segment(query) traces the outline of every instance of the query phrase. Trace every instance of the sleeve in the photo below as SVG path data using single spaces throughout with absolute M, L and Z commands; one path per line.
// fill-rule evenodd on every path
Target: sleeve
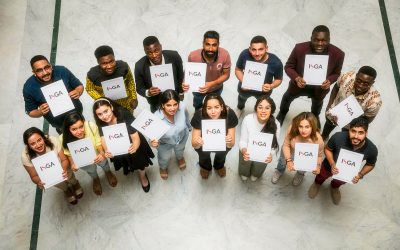
M 320 134 L 319 133 L 317 134 L 319 147 L 318 148 L 318 158 L 317 162 L 318 166 L 320 166 L 322 162 L 324 155 L 324 142 Z
M 290 143 L 289 134 L 291 127 L 290 125 L 286 133 L 284 141 L 282 147 L 282 152 L 285 160 L 286 159 L 291 158 L 291 148 L 290 150 L 291 146 Z
M 224 62 L 223 69 L 230 69 L 231 65 L 231 60 L 230 55 L 228 51 L 226 51 L 226 57 Z
M 191 57 L 192 53 L 192 51 L 188 56 L 188 62 L 193 62 L 192 59 L 192 55 Z
M 41 103 L 38 103 L 28 91 L 24 88 L 23 90 L 23 94 L 25 106 L 25 112 L 28 114 L 32 111 L 36 109 L 37 109 L 40 104 Z
M 121 107 L 121 109 L 120 111 L 122 114 L 123 119 L 126 124 L 127 128 L 129 134 L 133 134 L 137 132 L 137 130 L 131 126 L 132 123 L 135 119 L 133 115 L 127 110 L 126 109 Z
M 136 90 L 138 94 L 144 97 L 146 97 L 146 89 L 144 81 L 144 74 L 143 70 L 144 66 L 142 62 L 141 61 L 143 60 L 139 60 L 135 65 L 134 73 L 135 77 L 136 85 Z
M 63 134 L 60 134 L 57 140 L 57 138 L 50 137 L 50 139 L 54 146 L 55 152 L 57 152 L 57 153 L 62 149 L 64 154 L 67 156 L 71 156 L 71 154 L 68 148 L 65 148 L 62 146 L 63 142 Z
M 182 59 L 180 55 L 176 52 L 176 62 L 177 72 L 177 76 L 176 78 L 178 82 L 177 82 L 175 87 L 178 93 L 183 93 L 182 84 L 184 78 L 183 65 Z
M 89 127 L 93 136 L 95 143 L 95 145 L 93 146 L 97 147 L 102 146 L 101 139 L 98 127 L 97 126 L 97 125 L 89 121 L 88 124 Z
M 370 141 L 367 142 L 372 144 L 372 146 L 370 150 L 366 156 L 365 161 L 366 159 L 366 165 L 373 166 L 374 168 L 377 161 L 378 154 L 378 150 L 376 146 Z
M 26 147 L 25 147 L 21 154 L 21 163 L 25 166 L 30 167 L 34 167 L 30 159 L 28 153 L 27 155 Z
M 344 52 L 343 52 L 338 49 L 337 50 L 337 58 L 335 58 L 334 64 L 333 68 L 331 72 L 327 77 L 328 80 L 332 83 L 333 83 L 337 80 L 341 73 L 342 68 L 344 60 Z
M 250 119 L 252 114 L 249 114 L 244 118 L 242 123 L 241 126 L 241 134 L 240 136 L 239 147 L 241 151 L 243 148 L 247 148 L 249 133 L 249 125 Z
M 283 78 L 283 65 L 280 59 L 277 56 L 277 62 L 276 71 L 274 77 L 275 80 L 282 80 Z
M 232 109 L 230 108 L 228 108 L 227 123 L 227 128 L 230 129 L 228 128 L 233 128 L 237 126 L 238 124 L 238 119 L 236 115 Z
M 330 151 L 332 151 L 336 150 L 337 140 L 338 137 L 340 137 L 341 132 L 338 132 L 334 134 L 328 141 L 326 146 L 327 146 Z
M 136 89 L 134 79 L 130 68 L 128 65 L 128 69 L 126 74 L 124 78 L 124 82 L 126 87 L 127 92 L 127 96 L 129 100 L 136 100 L 137 98 Z
M 88 75 L 86 78 L 86 88 L 85 88 L 87 93 L 95 100 L 101 97 L 103 96 L 95 89 L 95 86 L 93 82 L 89 77 Z
M 75 77 L 75 76 L 68 68 L 64 67 L 66 71 L 66 75 L 68 80 L 68 83 L 64 83 L 67 84 L 73 89 L 74 89 L 79 86 L 82 85 L 83 85 L 78 78 Z
M 373 98 L 370 100 L 371 104 L 367 106 L 366 110 L 364 112 L 364 116 L 365 116 L 369 118 L 375 118 L 379 111 L 382 105 L 382 102 L 380 98 L 378 100 L 374 101 Z
M 286 73 L 292 81 L 293 80 L 300 75 L 299 74 L 296 70 L 297 60 L 297 55 L 296 51 L 298 46 L 297 44 L 292 51 L 286 63 L 284 68 Z
M 184 107 L 185 118 L 185 122 L 188 129 L 191 130 L 192 130 L 192 125 L 190 124 L 189 117 L 189 113 L 186 107 Z
M 191 120 L 191 124 L 193 128 L 197 129 L 201 129 L 201 109 L 200 109 L 196 111 L 193 116 Z
M 239 56 L 236 63 L 236 68 L 238 68 L 242 70 L 244 70 L 245 66 L 245 64 L 244 55 L 245 51 L 242 51 Z

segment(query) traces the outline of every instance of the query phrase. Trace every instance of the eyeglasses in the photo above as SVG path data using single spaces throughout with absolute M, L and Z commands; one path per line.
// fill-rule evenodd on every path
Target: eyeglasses
M 37 74 L 45 74 L 43 73 L 48 72 L 52 69 L 51 65 L 47 65 L 43 68 L 36 69 L 33 71 Z

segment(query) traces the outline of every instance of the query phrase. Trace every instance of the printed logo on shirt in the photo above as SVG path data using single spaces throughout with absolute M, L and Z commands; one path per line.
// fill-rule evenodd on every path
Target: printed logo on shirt
M 218 70 L 222 69 L 222 63 L 218 63 L 220 64 L 217 64 L 217 68 Z

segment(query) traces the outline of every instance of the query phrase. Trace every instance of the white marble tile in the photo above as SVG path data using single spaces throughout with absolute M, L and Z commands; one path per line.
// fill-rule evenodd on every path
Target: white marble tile
M 110 187 L 99 168 L 104 194 L 99 197 L 92 193 L 91 178 L 80 170 L 76 174 L 86 192 L 77 206 L 67 205 L 60 190 L 49 190 L 44 193 L 41 216 L 38 249 L 307 249 L 396 249 L 400 244 L 400 197 L 400 176 L 396 126 L 400 121 L 394 114 L 399 105 L 377 1 L 333 1 L 302 0 L 268 1 L 172 1 L 96 1 L 62 1 L 57 63 L 66 66 L 83 82 L 89 68 L 97 63 L 92 53 L 98 45 L 109 44 L 114 48 L 117 58 L 127 61 L 133 70 L 134 63 L 143 56 L 142 39 L 148 35 L 158 35 L 164 49 L 178 50 L 185 62 L 190 51 L 201 47 L 202 35 L 206 30 L 214 29 L 221 33 L 221 46 L 230 50 L 233 66 L 241 50 L 247 48 L 252 37 L 259 34 L 267 36 L 270 52 L 278 55 L 284 64 L 295 43 L 309 40 L 313 26 L 326 23 L 331 30 L 331 41 L 346 52 L 344 70 L 356 69 L 363 65 L 371 65 L 379 71 L 376 86 L 382 93 L 384 104 L 369 133 L 369 137 L 378 145 L 379 155 L 377 167 L 359 185 L 347 185 L 342 188 L 342 203 L 338 206 L 332 205 L 328 185 L 322 187 L 319 196 L 312 201 L 306 196 L 314 177 L 309 173 L 300 187 L 294 189 L 291 184 L 293 173 L 286 173 L 276 186 L 270 182 L 276 163 L 276 158 L 268 167 L 263 177 L 256 182 L 242 182 L 237 174 L 238 150 L 237 144 L 227 157 L 227 177 L 221 180 L 214 172 L 207 181 L 202 181 L 196 167 L 197 155 L 188 142 L 185 157 L 189 168 L 181 172 L 172 159 L 168 181 L 161 180 L 156 162 L 147 172 L 152 186 L 150 193 L 144 194 L 136 175 L 124 176 L 117 172 L 119 183 L 114 189 Z M 17 65 L 11 73 L 14 79 L 10 82 L 1 80 L 13 108 L 10 122 L 0 126 L 0 130 L 10 138 L 0 143 L 0 157 L 5 160 L 0 165 L 0 249 L 27 249 L 29 242 L 35 189 L 20 163 L 19 156 L 22 147 L 21 134 L 29 126 L 41 126 L 41 119 L 31 119 L 24 114 L 23 100 L 21 96 L 22 85 L 30 73 L 29 59 L 36 54 L 49 55 L 54 9 L 54 1 L 31 0 L 26 4 L 22 1 L 8 7 L 0 7 L 1 21 L 12 15 L 25 24 L 0 26 L 2 33 L 17 32 L 15 45 L 8 38 L 0 38 L 1 50 L 14 55 L 14 61 Z M 235 106 L 237 101 L 236 80 L 232 68 L 231 76 L 225 85 L 223 97 L 230 106 Z M 283 135 L 291 118 L 301 111 L 310 109 L 311 103 L 308 98 L 299 98 L 293 102 L 281 134 Z M 387 1 L 389 20 L 394 23 L 398 22 L 398 2 Z M 289 80 L 285 76 L 282 84 L 272 95 L 278 106 Z M 91 98 L 86 93 L 82 98 L 85 116 L 91 118 Z M 1 103 L 0 110 L 4 121 L 9 117 L 6 106 Z M 255 99 L 248 99 L 245 112 L 251 112 Z M 148 103 L 140 97 L 139 109 L 148 108 Z M 394 40 L 399 25 L 391 24 Z M 192 99 L 190 94 L 184 99 L 191 107 Z M 9 68 L 8 62 L 0 62 L 1 68 Z

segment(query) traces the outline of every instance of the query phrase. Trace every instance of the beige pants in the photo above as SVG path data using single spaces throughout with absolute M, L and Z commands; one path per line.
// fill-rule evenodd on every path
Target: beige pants
M 239 150 L 239 164 L 238 168 L 239 174 L 240 175 L 248 177 L 253 176 L 258 178 L 262 176 L 267 166 L 267 163 L 264 163 L 252 161 L 245 161 L 241 152 Z
M 55 185 L 55 187 L 59 188 L 60 189 L 65 192 L 69 188 L 67 187 L 72 186 L 78 183 L 77 179 L 76 179 L 74 174 L 72 170 L 69 167 L 67 171 L 68 179 L 65 181 Z

